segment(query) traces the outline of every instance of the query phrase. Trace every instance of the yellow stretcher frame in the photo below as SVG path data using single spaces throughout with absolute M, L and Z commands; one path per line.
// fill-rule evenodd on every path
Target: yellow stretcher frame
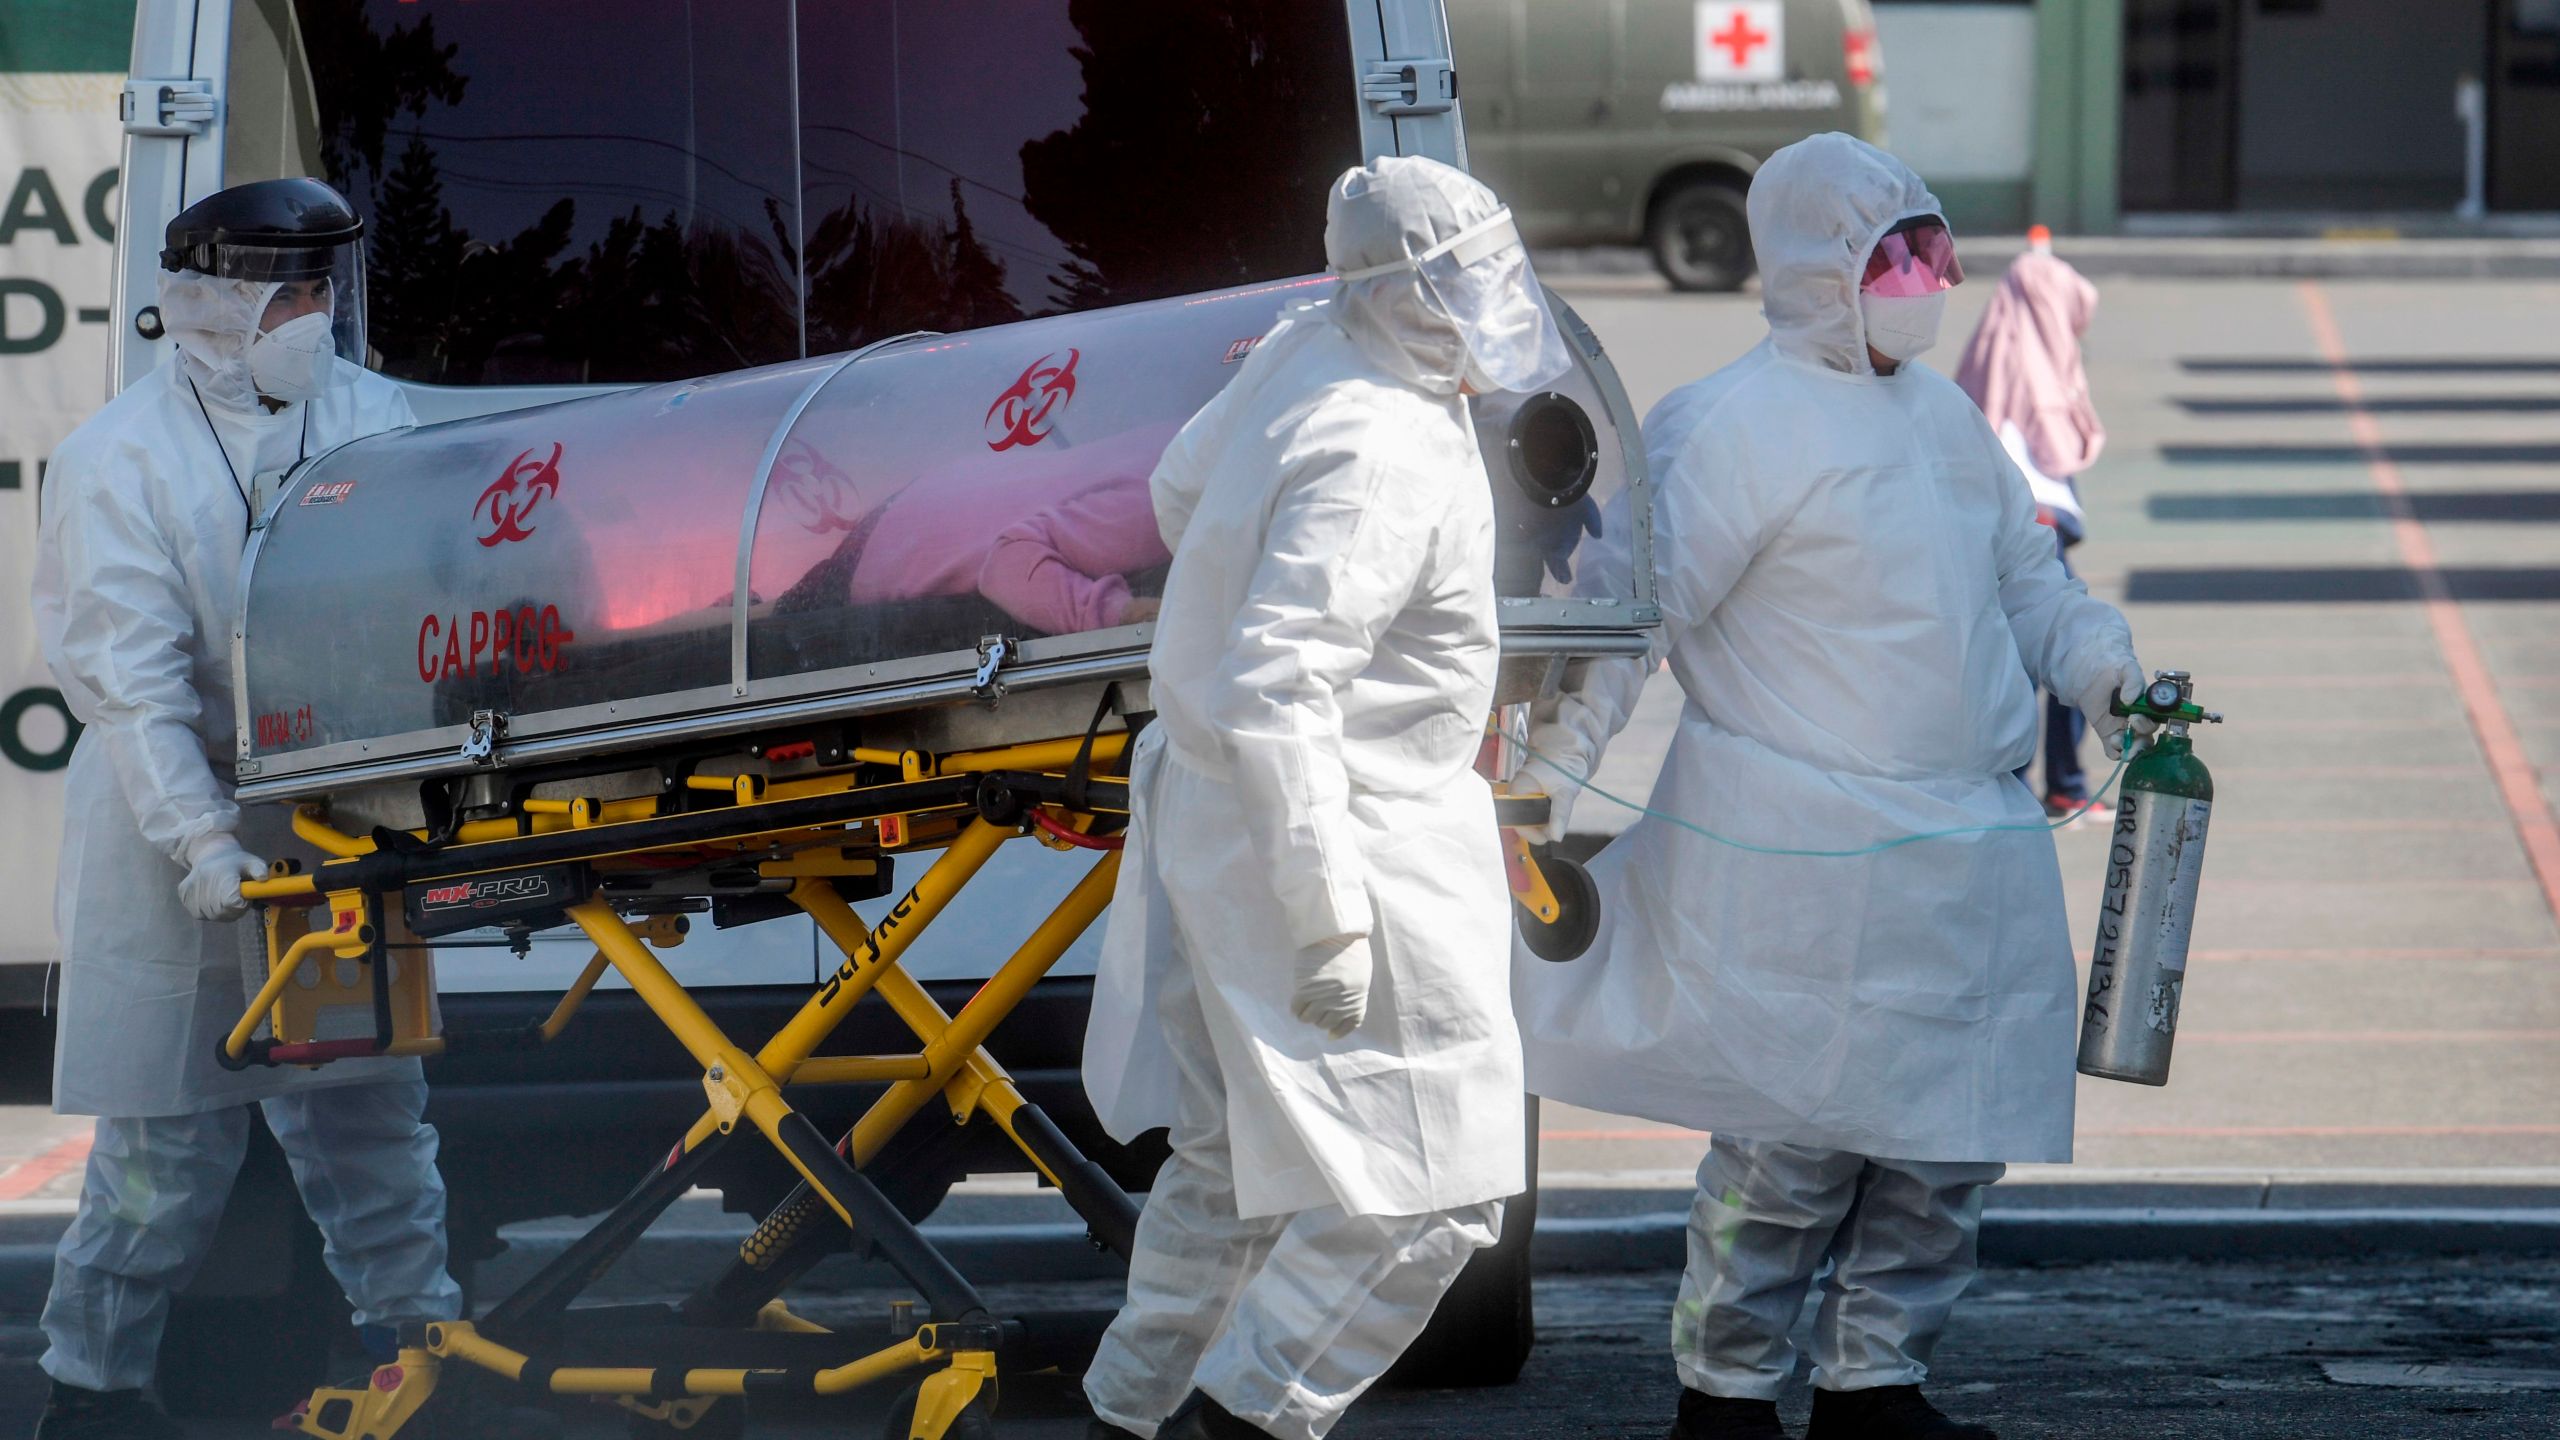
M 1005 1329 L 861 1172 L 893 1135 L 939 1096 L 958 1122 L 983 1113 L 1124 1257 L 1135 1205 L 1024 1096 L 983 1044 L 1109 903 L 1121 860 L 1106 824 L 1126 809 L 1125 782 L 1094 776 L 1120 761 L 1128 736 L 1113 732 L 949 755 L 856 753 L 859 768 L 794 778 L 688 776 L 665 796 L 626 801 L 517 800 L 506 818 L 463 822 L 441 839 L 414 832 L 391 848 L 335 830 L 315 806 L 297 812 L 295 830 L 330 859 L 243 887 L 267 917 L 269 979 L 222 1045 L 223 1064 L 316 1064 L 375 1055 L 431 1056 L 494 1040 L 432 1032 L 431 967 L 390 962 L 411 889 L 527 893 L 558 882 L 557 906 L 509 912 L 533 924 L 575 923 L 597 952 L 543 1023 L 494 1038 L 534 1046 L 560 1034 L 607 970 L 618 973 L 703 1070 L 704 1114 L 623 1204 L 481 1323 L 426 1325 L 362 1389 L 320 1389 L 295 1417 L 302 1432 L 328 1440 L 389 1440 L 431 1400 L 441 1365 L 464 1363 L 550 1395 L 602 1397 L 682 1431 L 720 1400 L 765 1392 L 833 1396 L 923 1367 L 910 1440 L 943 1440 L 991 1393 Z M 831 1341 L 761 1291 L 776 1274 L 787 1284 L 793 1247 L 827 1214 L 869 1239 L 924 1297 L 934 1318 L 892 1345 L 831 1363 L 740 1367 L 564 1366 L 486 1332 L 557 1309 L 681 1193 L 717 1141 L 743 1129 L 758 1133 L 800 1176 L 800 1187 L 755 1230 L 705 1303 L 744 1302 L 748 1328 L 802 1344 Z M 844 957 L 789 1022 L 752 1052 L 723 1032 L 593 881 L 638 867 L 701 856 L 755 858 Z M 1101 853 L 1071 891 L 955 1016 L 900 967 L 901 956 L 1004 843 L 1027 838 Z M 296 985 L 351 961 L 372 1001 L 376 1032 L 367 1039 L 316 1040 L 289 1003 Z M 941 854 L 877 927 L 866 926 L 831 881 L 870 870 L 888 852 L 939 847 Z M 785 1096 L 786 1087 L 861 1082 L 888 1084 L 841 1143 L 830 1145 Z M 874 993 L 918 1040 L 912 1054 L 816 1057 L 816 1050 Z M 325 904 L 330 923 L 313 927 L 301 913 Z

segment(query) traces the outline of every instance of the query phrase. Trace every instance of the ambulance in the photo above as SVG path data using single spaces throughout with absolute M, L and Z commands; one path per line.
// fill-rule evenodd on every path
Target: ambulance
M 1752 174 L 1771 152 L 1811 134 L 1840 130 L 1884 144 L 1883 62 L 1869 0 L 1448 0 L 1456 54 L 1465 75 L 1471 169 L 1509 199 L 1531 244 L 1550 246 L 1643 244 L 1660 273 L 1678 290 L 1735 290 L 1754 272 L 1743 202 Z

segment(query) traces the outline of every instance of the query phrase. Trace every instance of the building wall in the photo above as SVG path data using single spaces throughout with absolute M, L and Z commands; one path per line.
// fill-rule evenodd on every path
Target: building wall
M 2486 60 L 2488 4 L 2478 0 L 2246 0 L 2241 7 L 2236 200 L 2238 209 L 2450 209 L 2462 196 L 2464 130 L 2453 109 L 2458 78 L 2480 73 Z
M 2031 3 L 1896 3 L 1880 0 L 1873 7 L 1884 64 L 1890 148 L 1928 181 L 1959 230 L 2016 232 L 2029 223 L 2036 98 L 2036 10 Z

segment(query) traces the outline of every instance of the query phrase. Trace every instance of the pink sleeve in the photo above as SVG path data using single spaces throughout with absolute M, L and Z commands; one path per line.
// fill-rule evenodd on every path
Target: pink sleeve
M 1108 480 L 1051 504 L 1007 527 L 995 540 L 977 578 L 980 594 L 1014 618 L 1040 632 L 1063 635 L 1118 625 L 1131 597 L 1126 572 L 1165 563 L 1170 558 L 1161 540 L 1147 483 L 1142 477 Z

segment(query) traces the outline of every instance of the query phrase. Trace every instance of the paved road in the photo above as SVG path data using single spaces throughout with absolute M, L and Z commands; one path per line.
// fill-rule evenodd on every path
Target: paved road
M 2009 1440 L 2327 1440 L 2347 1436 L 2479 1440 L 2549 1436 L 2560 1405 L 2560 1261 L 2425 1264 L 2150 1264 L 1988 1272 L 1945 1339 L 1934 1388 L 1946 1406 L 1994 1423 Z M 1673 1278 L 1666 1274 L 1543 1281 L 1539 1296 L 1542 1342 L 1518 1385 L 1470 1393 L 1381 1389 L 1333 1433 L 1345 1440 L 1659 1438 L 1677 1398 L 1665 1351 Z M 1082 1417 L 1072 1381 L 1028 1375 L 1005 1382 L 1001 1434 L 1008 1440 L 1081 1440 Z M 24 1326 L 0 1325 L 0 1434 L 22 1433 L 41 1392 Z M 767 1437 L 876 1435 L 879 1407 L 858 1405 L 819 1414 L 760 1414 L 753 1433 Z M 1107 1306 L 1109 1288 L 1052 1286 L 1001 1297 L 1038 1310 Z M 879 1324 L 886 1296 L 813 1310 L 838 1326 Z M 199 1425 L 198 1440 L 250 1440 L 271 1434 L 260 1420 Z M 571 1412 L 579 1437 L 621 1434 L 612 1412 L 584 1407 Z M 1783 1404 L 1800 1424 L 1807 1400 L 1800 1382 Z

